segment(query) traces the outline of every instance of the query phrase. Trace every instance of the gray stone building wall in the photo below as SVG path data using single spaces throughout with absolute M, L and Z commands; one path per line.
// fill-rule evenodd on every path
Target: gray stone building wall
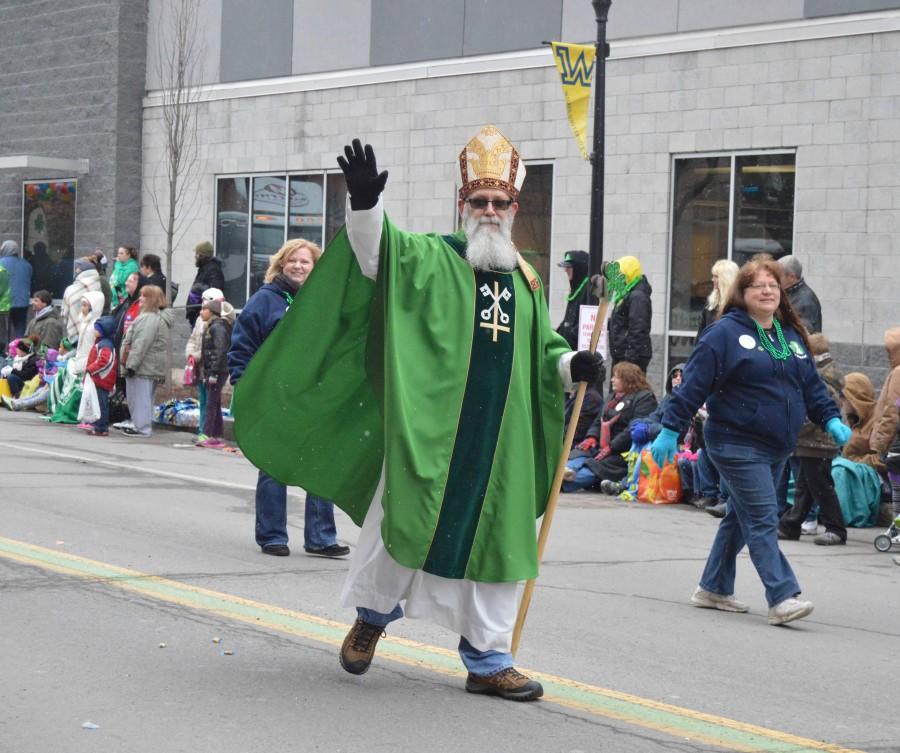
M 78 177 L 75 256 L 99 246 L 109 249 L 115 244 L 138 245 L 140 238 L 141 186 L 141 119 L 146 77 L 146 0 L 76 0 L 51 7 L 23 0 L 9 0 L 0 5 L 0 156 L 36 155 L 47 157 L 90 160 L 90 173 L 81 176 L 47 170 L 0 171 L 0 236 L 22 238 L 22 180 Z
M 661 383 L 663 334 L 666 330 L 672 165 L 673 155 L 750 150 L 796 149 L 795 252 L 806 266 L 806 278 L 822 300 L 826 333 L 835 343 L 844 370 L 865 370 L 879 384 L 886 368 L 882 343 L 883 329 L 898 323 L 897 294 L 900 278 L 895 249 L 900 241 L 900 136 L 900 31 L 709 49 L 617 59 L 615 44 L 608 68 L 606 214 L 604 240 L 607 259 L 630 253 L 639 256 L 654 290 L 653 344 L 661 346 L 650 367 L 657 385 Z M 552 257 L 557 260 L 567 248 L 585 248 L 588 241 L 590 167 L 580 156 L 568 124 L 557 75 L 548 52 L 546 66 L 252 96 L 220 95 L 198 105 L 201 125 L 201 180 L 190 224 L 176 258 L 176 281 L 187 282 L 194 276 L 189 248 L 214 234 L 215 175 L 332 169 L 338 149 L 353 136 L 361 135 L 375 145 L 381 166 L 390 170 L 385 207 L 399 225 L 412 230 L 447 232 L 452 228 L 457 153 L 483 123 L 494 122 L 518 147 L 526 160 L 547 160 L 554 164 Z M 144 158 L 146 163 L 160 159 L 159 113 L 150 97 L 145 113 Z M 552 320 L 558 321 L 565 306 L 566 281 L 554 264 L 549 293 Z M 159 231 L 149 219 L 145 196 L 142 234 L 144 245 L 161 245 Z

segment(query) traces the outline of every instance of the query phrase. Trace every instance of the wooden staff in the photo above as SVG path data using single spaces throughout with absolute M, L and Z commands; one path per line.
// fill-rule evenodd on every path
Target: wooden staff
M 543 559 L 543 555 L 557 505 L 564 473 L 574 437 L 588 384 L 581 381 L 578 386 L 572 411 L 564 439 L 563 446 L 545 509 L 537 543 L 537 559 L 540 564 Z M 590 352 L 595 352 L 602 332 L 609 304 L 606 293 L 606 278 L 601 274 L 596 280 L 596 290 L 599 300 L 599 305 L 590 340 Z M 526 584 L 520 604 L 513 633 L 511 651 L 514 656 L 517 652 L 524 624 L 534 589 L 536 579 L 529 579 Z

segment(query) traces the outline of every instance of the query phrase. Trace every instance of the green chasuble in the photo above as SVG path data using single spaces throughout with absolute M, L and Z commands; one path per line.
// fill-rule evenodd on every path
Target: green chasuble
M 384 467 L 382 541 L 397 563 L 444 577 L 507 583 L 537 576 L 535 519 L 543 513 L 562 443 L 564 396 L 557 363 L 569 345 L 552 330 L 542 290 L 532 291 L 522 272 L 477 272 L 464 260 L 465 236 L 461 233 L 450 236 L 411 234 L 398 230 L 384 217 L 377 282 L 364 278 L 343 230 L 327 249 L 287 314 L 262 345 L 236 387 L 233 405 L 236 438 L 249 460 L 281 482 L 332 500 L 361 526 Z

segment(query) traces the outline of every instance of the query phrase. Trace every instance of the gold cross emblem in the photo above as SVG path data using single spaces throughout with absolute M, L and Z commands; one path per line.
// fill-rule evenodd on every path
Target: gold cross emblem
M 508 301 L 511 297 L 509 290 L 505 287 L 500 291 L 498 282 L 494 280 L 494 287 L 493 291 L 484 283 L 479 290 L 482 295 L 492 299 L 492 304 L 480 312 L 481 319 L 485 320 L 480 323 L 480 327 L 492 330 L 492 341 L 496 343 L 498 339 L 498 332 L 510 332 L 510 327 L 501 325 L 508 324 L 510 319 L 508 314 L 502 311 L 500 305 L 501 301 Z

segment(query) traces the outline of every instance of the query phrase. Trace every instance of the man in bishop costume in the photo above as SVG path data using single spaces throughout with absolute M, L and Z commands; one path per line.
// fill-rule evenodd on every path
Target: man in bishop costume
M 284 319 L 253 360 L 237 388 L 234 407 L 236 436 L 250 461 L 278 480 L 335 501 L 362 529 L 341 598 L 343 605 L 357 607 L 357 618 L 343 644 L 339 659 L 346 672 L 364 674 L 388 625 L 403 616 L 428 619 L 460 634 L 459 653 L 468 671 L 466 691 L 529 701 L 542 696 L 542 685 L 515 670 L 510 648 L 522 582 L 538 575 L 535 520 L 542 515 L 562 446 L 564 393 L 576 381 L 596 381 L 600 356 L 571 350 L 551 326 L 541 282 L 512 244 L 511 232 L 526 169 L 517 151 L 494 126 L 485 126 L 459 154 L 461 231 L 448 235 L 407 233 L 395 227 L 385 214 L 381 196 L 389 174 L 378 171 L 372 147 L 355 140 L 338 160 L 346 179 L 349 197 L 346 227 L 332 242 Z

